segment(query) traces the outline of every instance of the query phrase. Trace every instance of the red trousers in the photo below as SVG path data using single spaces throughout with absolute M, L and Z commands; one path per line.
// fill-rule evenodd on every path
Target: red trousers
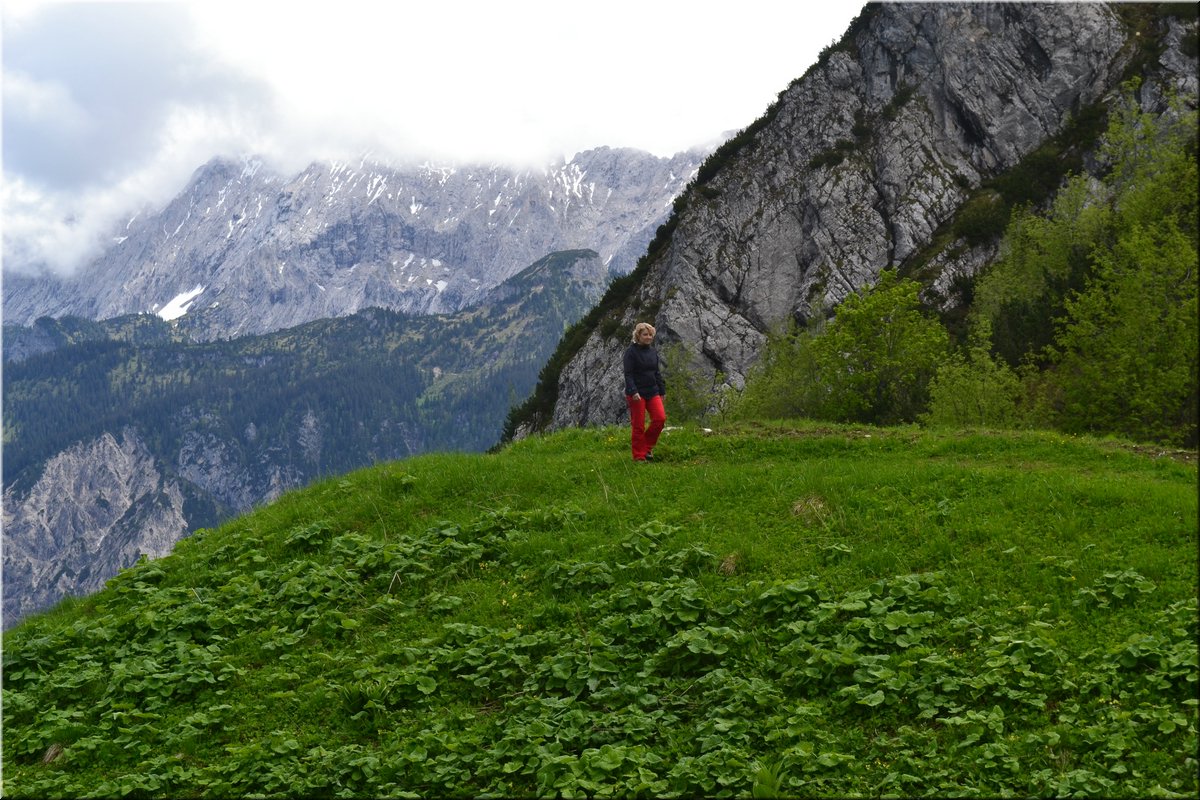
M 647 453 L 654 448 L 665 425 L 666 415 L 662 396 L 635 399 L 630 395 L 625 396 L 630 413 L 632 457 L 636 461 L 645 460 Z M 647 428 L 646 421 L 647 412 L 650 420 Z

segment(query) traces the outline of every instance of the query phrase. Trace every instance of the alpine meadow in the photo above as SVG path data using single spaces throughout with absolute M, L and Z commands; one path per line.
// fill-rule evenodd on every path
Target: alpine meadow
M 245 340 L 184 345 L 165 322 L 114 334 L 71 319 L 43 326 L 93 349 L 46 355 L 91 376 L 88 395 L 64 378 L 17 396 L 14 417 L 48 454 L 77 436 L 37 414 L 43 403 L 79 408 L 77 397 L 159 403 L 168 384 L 184 398 L 245 392 L 264 404 L 330 393 L 347 459 L 376 440 L 371 408 L 397 405 L 387 386 L 403 376 L 411 431 L 432 418 L 444 443 L 499 436 L 487 451 L 422 450 L 360 468 L 348 461 L 233 518 L 217 514 L 159 558 L 142 557 L 95 592 L 68 597 L 3 632 L 3 795 L 14 798 L 1200 797 L 1200 197 L 1195 4 L 1082 4 L 1074 15 L 1040 4 L 868 4 L 846 35 L 759 120 L 725 142 L 697 171 L 631 273 L 616 275 L 593 249 L 554 252 L 505 283 L 494 305 L 434 318 L 376 309 Z M 634 463 L 617 374 L 635 319 L 658 326 L 669 421 L 650 463 Z M 159 439 L 182 439 L 191 429 L 162 425 Z M 995 85 L 1016 86 L 994 115 Z M 89 353 L 107 354 L 121 369 L 105 370 Z M 814 113 L 827 86 L 842 92 Z M 978 69 L 961 54 L 993 58 Z
M 1196 462 L 1192 454 L 1053 433 L 960 431 L 757 422 L 710 433 L 691 425 L 666 432 L 655 465 L 633 465 L 623 430 L 599 427 L 531 438 L 486 455 L 426 455 L 349 474 L 293 493 L 266 508 L 182 541 L 171 556 L 126 570 L 103 591 L 26 621 L 4 640 L 6 793 L 11 797 L 899 796 L 1192 796 L 1197 788 Z

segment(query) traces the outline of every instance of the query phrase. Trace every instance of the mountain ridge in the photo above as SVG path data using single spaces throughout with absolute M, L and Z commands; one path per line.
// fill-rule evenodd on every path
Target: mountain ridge
M 105 319 L 133 313 L 159 313 L 174 300 L 187 299 L 187 312 L 176 320 L 191 339 L 206 340 L 266 332 L 375 306 L 411 313 L 451 313 L 477 302 L 484 293 L 550 252 L 584 248 L 596 250 L 616 273 L 628 271 L 678 191 L 685 186 L 706 150 L 700 148 L 663 159 L 634 149 L 600 147 L 539 170 L 489 166 L 390 165 L 371 162 L 317 162 L 291 178 L 269 172 L 260 160 L 216 158 L 198 169 L 182 192 L 161 210 L 135 216 L 115 238 L 113 247 L 69 279 L 5 273 L 4 316 L 8 322 L 28 325 L 44 315 Z

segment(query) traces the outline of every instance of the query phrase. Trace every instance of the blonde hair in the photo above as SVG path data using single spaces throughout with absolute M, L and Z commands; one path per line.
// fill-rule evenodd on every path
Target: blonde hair
M 656 330 L 653 325 L 645 322 L 640 322 L 635 325 L 632 334 L 632 342 L 637 343 L 639 335 L 642 331 L 647 330 L 653 335 L 656 335 Z

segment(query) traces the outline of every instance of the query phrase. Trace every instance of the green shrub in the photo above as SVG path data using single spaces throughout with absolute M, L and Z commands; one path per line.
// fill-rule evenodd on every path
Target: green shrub
M 1003 233 L 1009 222 L 1011 207 L 997 191 L 986 190 L 969 199 L 960 209 L 955 219 L 954 232 L 973 247 L 997 239 Z
M 895 93 L 881 113 L 884 120 L 891 121 L 897 118 L 900 110 L 911 100 L 915 93 L 915 86 L 907 84 L 898 87 Z
M 929 387 L 930 398 L 928 411 L 920 416 L 923 423 L 936 427 L 977 427 L 1008 428 L 1020 424 L 1022 417 L 1019 410 L 1023 392 L 1022 382 L 1016 373 L 1005 363 L 992 357 L 986 338 L 973 342 L 966 355 L 956 354 L 939 368 Z
M 1196 137 L 1197 114 L 1178 105 L 1160 117 L 1141 112 L 1134 96 L 1137 84 L 1131 82 L 1109 125 L 1098 157 L 1109 169 L 1100 181 L 1081 176 L 1071 179 L 1046 213 L 1037 215 L 1027 208 L 1015 214 L 1002 242 L 1001 257 L 976 283 L 975 324 L 988 326 L 994 352 L 1012 366 L 1027 362 L 1043 370 L 1041 375 L 1027 381 L 1027 403 L 1061 430 L 1116 433 L 1140 440 L 1192 445 L 1197 441 L 1200 317 L 1197 306 L 1198 224 Z
M 914 281 L 898 278 L 894 271 L 884 271 L 876 285 L 852 295 L 844 300 L 824 332 L 813 340 L 813 359 L 817 369 L 822 417 L 833 420 L 891 424 L 914 421 L 926 407 L 929 383 L 937 369 L 949 354 L 949 336 L 937 320 L 922 310 L 919 298 L 920 285 Z
M 659 348 L 664 366 L 664 375 L 669 399 L 668 414 L 672 422 L 705 422 L 714 411 L 718 412 L 722 409 L 725 389 L 723 376 L 719 371 L 710 376 L 691 365 L 691 357 L 685 345 L 677 342 Z
M 936 319 L 922 310 L 918 294 L 920 287 L 915 281 L 898 278 L 894 271 L 884 271 L 877 285 L 851 295 L 839 306 L 835 317 L 823 326 L 809 330 L 790 329 L 772 334 L 735 407 L 738 418 L 784 418 L 797 416 L 845 422 L 871 422 L 885 424 L 915 421 L 927 403 L 929 381 L 949 354 L 949 335 Z
M 793 324 L 787 328 L 780 329 L 770 334 L 759 359 L 747 375 L 745 387 L 732 403 L 732 414 L 739 419 L 781 419 L 818 416 L 821 398 L 817 377 L 817 366 L 813 357 L 812 342 L 816 331 L 803 330 Z

